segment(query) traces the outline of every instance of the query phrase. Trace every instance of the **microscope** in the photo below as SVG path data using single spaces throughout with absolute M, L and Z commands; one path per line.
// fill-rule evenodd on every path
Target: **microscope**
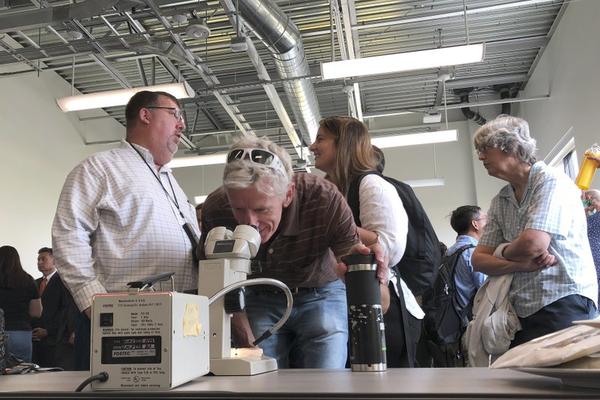
M 282 319 L 260 338 L 267 337 L 282 326 L 289 316 L 293 302 L 291 293 L 288 287 L 280 281 L 264 278 L 245 280 L 250 272 L 250 259 L 254 257 L 258 251 L 261 240 L 260 235 L 256 228 L 248 225 L 238 225 L 233 232 L 223 227 L 215 227 L 209 232 L 205 241 L 205 255 L 207 259 L 199 261 L 199 279 L 198 294 L 210 298 L 209 324 L 210 370 L 214 375 L 253 375 L 272 371 L 277 369 L 276 360 L 262 355 L 262 349 L 236 349 L 231 347 L 231 313 L 223 294 L 239 287 L 263 284 L 268 284 L 276 286 L 283 290 L 287 299 L 287 309 Z
M 179 293 L 174 290 L 173 273 L 167 273 L 128 283 L 128 291 L 94 295 L 92 308 L 91 375 L 83 384 L 92 383 L 92 390 L 161 390 L 170 389 L 210 372 L 216 375 L 252 375 L 277 370 L 276 359 L 263 356 L 261 348 L 231 349 L 231 309 L 228 305 L 225 295 L 239 288 L 255 285 L 272 285 L 281 289 L 287 298 L 287 308 L 280 320 L 257 339 L 255 345 L 275 332 L 283 325 L 291 313 L 293 299 L 290 289 L 280 281 L 266 278 L 245 279 L 250 272 L 250 259 L 256 255 L 261 242 L 260 235 L 254 227 L 240 224 L 233 232 L 223 227 L 216 227 L 208 233 L 205 243 L 205 254 L 208 259 L 200 261 L 198 295 Z M 171 280 L 171 290 L 154 290 L 154 285 L 165 280 Z

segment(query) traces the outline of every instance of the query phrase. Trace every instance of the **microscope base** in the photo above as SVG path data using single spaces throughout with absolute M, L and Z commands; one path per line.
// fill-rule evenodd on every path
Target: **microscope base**
M 246 357 L 244 358 L 233 358 L 211 359 L 210 362 L 210 371 L 215 375 L 230 375 L 247 376 L 259 374 L 277 370 L 277 363 L 275 359 L 268 357 Z

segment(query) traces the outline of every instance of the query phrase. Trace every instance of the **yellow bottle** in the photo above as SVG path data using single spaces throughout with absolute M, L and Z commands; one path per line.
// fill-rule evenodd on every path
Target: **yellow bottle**
M 596 160 L 600 158 L 600 147 L 595 143 L 592 147 L 585 151 L 584 158 L 577 177 L 575 182 L 578 187 L 583 190 L 588 190 L 589 188 L 597 168 L 600 167 L 599 162 Z

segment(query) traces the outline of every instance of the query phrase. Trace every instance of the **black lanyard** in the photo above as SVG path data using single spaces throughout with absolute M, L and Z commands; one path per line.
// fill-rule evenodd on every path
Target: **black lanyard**
M 151 173 L 156 179 L 163 190 L 168 200 L 173 203 L 176 207 L 180 215 L 184 222 L 185 223 L 181 226 L 188 237 L 192 245 L 192 249 L 194 260 L 196 260 L 196 248 L 198 244 L 198 240 L 195 235 L 192 228 L 191 224 L 187 222 L 183 213 L 180 208 L 172 183 L 168 174 L 167 175 L 167 179 L 169 183 L 173 196 L 171 196 L 163 184 L 158 174 L 155 173 L 153 169 L 141 153 L 131 142 L 127 141 L 130 146 L 140 157 Z
M 131 147 L 140 157 L 151 173 L 156 179 L 163 190 L 169 201 L 173 203 L 176 207 L 182 217 L 185 221 L 185 218 L 179 206 L 177 198 L 169 176 L 167 173 L 167 178 L 173 194 L 173 197 L 169 194 L 167 190 L 164 186 L 158 174 L 155 173 L 153 169 L 146 160 L 138 149 L 131 143 L 128 140 L 127 142 Z

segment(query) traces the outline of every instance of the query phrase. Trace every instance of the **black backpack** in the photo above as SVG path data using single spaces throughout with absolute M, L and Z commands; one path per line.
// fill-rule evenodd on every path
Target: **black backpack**
M 467 249 L 476 247 L 472 245 L 465 245 L 449 256 L 445 256 L 439 268 L 437 277 L 434 286 L 424 294 L 422 307 L 425 313 L 423 325 L 424 333 L 427 340 L 427 346 L 433 359 L 434 367 L 462 367 L 467 365 L 461 347 L 461 339 L 469 320 L 469 316 L 464 312 L 460 313 L 457 301 L 455 279 L 455 271 L 456 265 L 462 253 Z
M 377 174 L 395 187 L 408 217 L 408 232 L 405 252 L 399 263 L 393 267 L 405 282 L 415 296 L 423 295 L 425 291 L 433 286 L 441 260 L 441 256 L 438 238 L 427 215 L 411 186 L 393 178 L 381 175 L 377 171 L 373 171 L 357 177 L 351 183 L 348 190 L 347 201 L 353 213 L 355 222 L 360 226 L 360 220 L 359 189 L 362 178 L 369 174 Z

